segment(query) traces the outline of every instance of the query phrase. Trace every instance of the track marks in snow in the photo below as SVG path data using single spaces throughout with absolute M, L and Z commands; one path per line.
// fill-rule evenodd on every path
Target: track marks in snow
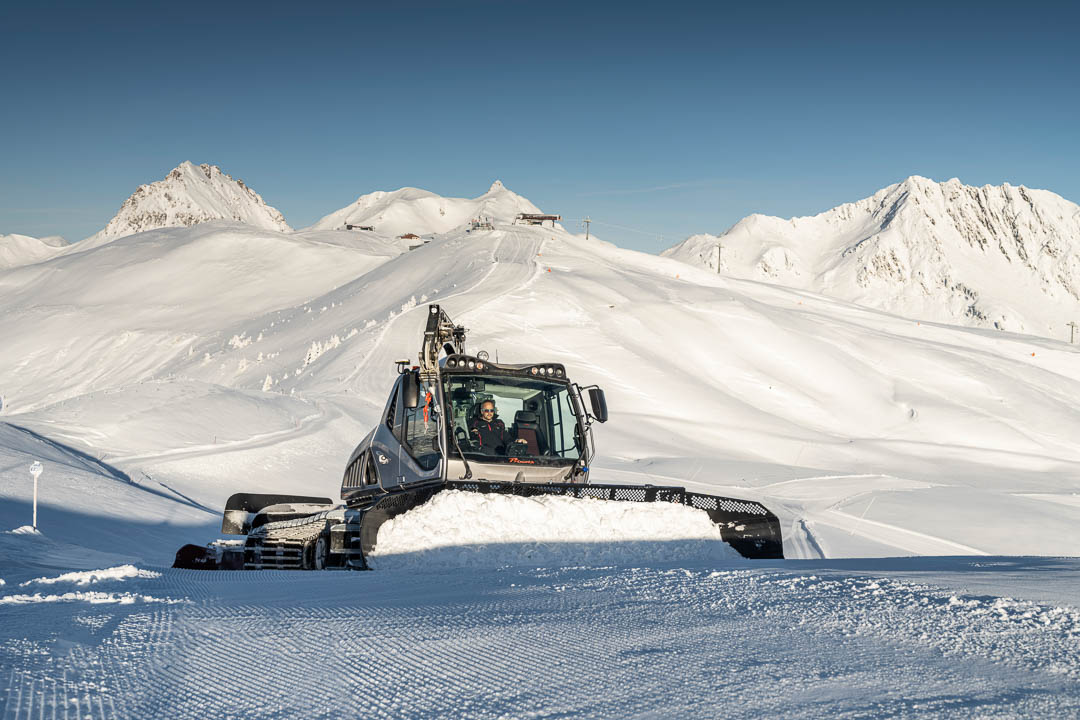
M 99 608 L 0 610 L 0 682 L 6 681 L 1 718 L 74 717 L 112 718 L 297 717 L 441 718 L 550 717 L 711 717 L 734 714 L 803 717 L 874 715 L 1066 715 L 1080 711 L 1080 612 L 997 597 L 961 596 L 924 585 L 833 570 L 801 572 L 779 563 L 751 569 L 712 570 L 701 566 L 633 568 L 566 567 L 354 573 L 220 572 L 164 571 L 162 577 L 135 579 L 141 592 L 186 599 L 185 605 Z M 17 625 L 47 621 L 58 627 L 51 642 L 22 640 Z
M 821 559 L 826 557 L 825 553 L 806 520 L 802 518 L 796 518 L 792 522 L 788 532 L 784 537 L 787 547 L 784 554 L 788 559 Z
M 169 645 L 176 605 L 191 602 L 191 595 L 163 599 L 168 604 L 162 605 L 140 592 L 64 592 L 56 601 L 0 605 L 0 677 L 7 676 L 7 687 L 0 691 L 1 720 L 32 718 L 119 718 L 140 717 L 131 709 L 131 701 L 137 699 L 147 685 L 147 659 Z M 48 580 L 77 584 L 92 577 L 97 584 L 121 583 L 143 591 L 148 583 L 157 591 L 164 591 L 160 573 L 137 571 L 133 574 L 114 569 L 71 574 Z M 100 595 L 114 600 L 102 604 Z
M 1044 672 L 1080 682 L 1080 612 L 1070 608 L 1050 606 L 1002 597 L 957 595 L 928 586 L 885 578 L 800 575 L 761 576 L 750 579 L 765 591 L 770 587 L 799 605 L 803 623 L 845 634 L 874 636 L 890 641 L 932 648 L 947 657 L 977 657 L 1032 672 Z
M 104 719 L 138 717 L 130 711 L 130 700 L 137 696 L 146 683 L 142 662 L 148 654 L 147 650 L 166 642 L 148 614 L 136 613 L 122 618 L 93 616 L 102 621 L 95 630 L 80 633 L 65 622 L 55 623 L 58 627 L 47 642 L 4 642 L 1 667 L 10 662 L 12 649 L 20 660 L 13 664 L 6 693 L 0 700 L 4 706 L 3 720 L 21 720 L 25 718 L 83 718 Z M 157 614 L 158 619 L 169 619 L 169 614 Z M 75 620 L 90 616 L 74 615 Z
M 448 302 L 462 296 L 477 297 L 477 305 L 500 299 L 508 292 L 534 279 L 537 272 L 535 262 L 531 261 L 544 241 L 535 237 L 536 233 L 525 233 L 515 232 L 517 242 L 505 243 L 505 235 L 496 239 L 490 256 L 491 264 L 472 285 L 430 298 L 398 313 L 384 321 L 361 360 L 350 371 L 343 382 L 347 385 L 363 375 L 366 368 L 382 364 L 386 366 L 392 363 L 391 356 L 395 358 L 412 352 L 417 345 L 417 328 L 422 328 L 422 323 L 415 323 L 416 312 L 426 313 L 428 303 L 437 302 L 446 309 Z M 377 402 L 381 402 L 385 392 L 384 387 L 376 393 Z M 407 333 L 398 323 L 404 318 L 413 318 L 406 322 Z M 460 317 L 452 316 L 455 321 L 460 322 Z M 394 340 L 393 347 L 388 346 L 390 340 Z
M 834 509 L 828 509 L 814 514 L 814 520 L 883 544 L 917 555 L 933 556 L 938 555 L 989 555 L 985 551 L 945 539 L 853 515 Z

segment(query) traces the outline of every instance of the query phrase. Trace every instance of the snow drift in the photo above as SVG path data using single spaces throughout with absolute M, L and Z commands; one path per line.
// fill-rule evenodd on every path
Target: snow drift
M 68 244 L 64 238 L 57 236 L 38 238 L 16 234 L 0 236 L 0 270 L 9 269 L 23 265 L 32 264 L 56 255 L 65 248 Z

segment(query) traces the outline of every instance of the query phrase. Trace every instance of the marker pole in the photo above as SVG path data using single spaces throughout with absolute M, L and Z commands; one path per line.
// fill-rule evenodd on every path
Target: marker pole
M 30 468 L 30 472 L 33 478 L 34 483 L 33 500 L 33 521 L 32 525 L 35 531 L 37 528 L 37 511 L 38 489 L 38 480 L 43 471 L 43 466 L 39 461 L 35 461 Z

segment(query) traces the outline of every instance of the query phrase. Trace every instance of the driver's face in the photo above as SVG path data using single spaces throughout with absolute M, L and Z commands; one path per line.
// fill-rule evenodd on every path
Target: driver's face
M 494 415 L 495 410 L 494 405 L 490 404 L 486 404 L 482 406 L 481 411 L 482 417 L 489 419 Z

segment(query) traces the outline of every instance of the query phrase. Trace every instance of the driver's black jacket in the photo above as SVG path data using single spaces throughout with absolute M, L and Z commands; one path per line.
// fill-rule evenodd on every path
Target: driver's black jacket
M 470 432 L 470 438 L 475 450 L 490 455 L 506 453 L 506 447 L 513 439 L 501 419 L 496 418 L 490 421 L 485 421 L 479 418 L 471 421 L 469 426 Z

